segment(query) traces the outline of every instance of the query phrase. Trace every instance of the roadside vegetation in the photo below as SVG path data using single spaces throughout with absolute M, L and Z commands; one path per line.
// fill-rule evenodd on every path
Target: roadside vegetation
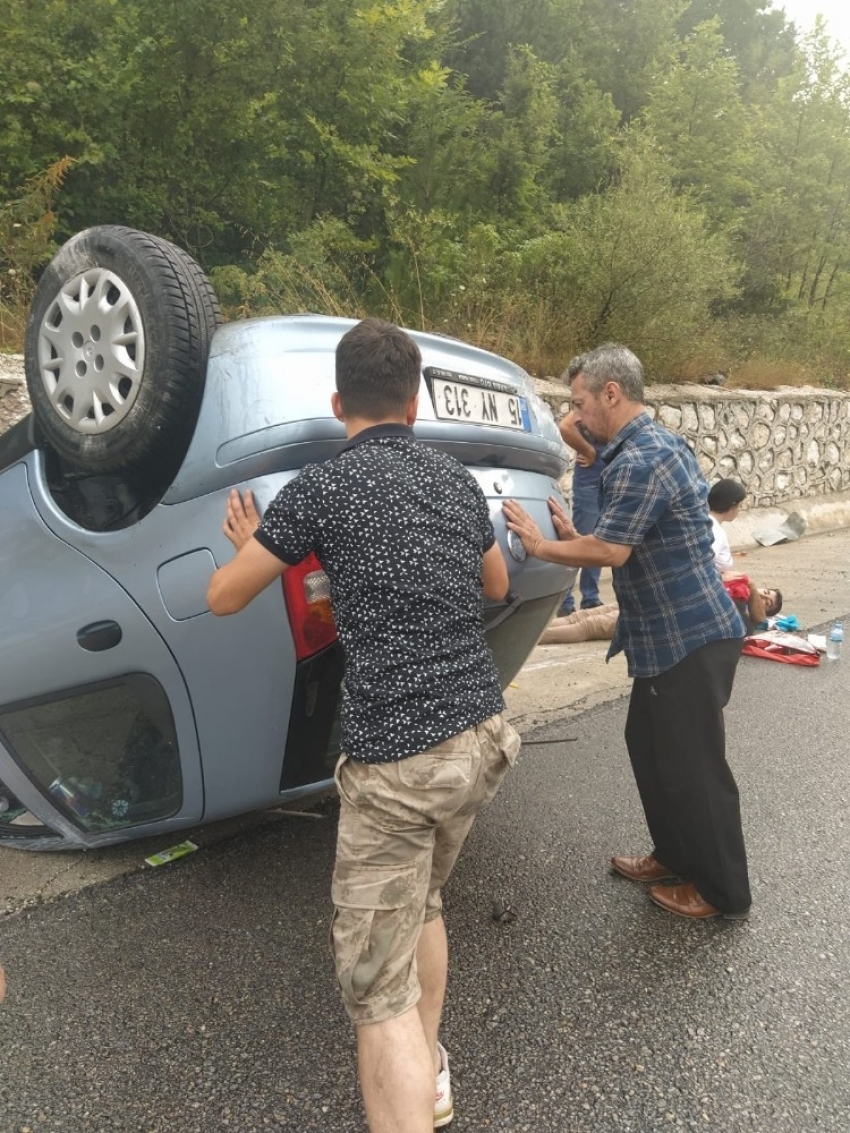
M 571 355 L 607 339 L 625 340 L 643 357 L 652 380 L 698 380 L 722 370 L 731 386 L 761 388 L 808 383 L 850 389 L 850 75 L 822 29 L 801 40 L 782 12 L 759 0 L 254 0 L 90 0 L 8 0 L 0 9 L 0 348 L 19 349 L 34 280 L 61 241 L 91 224 L 125 224 L 160 234 L 188 248 L 209 270 L 228 316 L 310 311 L 356 316 L 369 312 L 464 338 L 513 357 L 535 374 L 557 374 Z

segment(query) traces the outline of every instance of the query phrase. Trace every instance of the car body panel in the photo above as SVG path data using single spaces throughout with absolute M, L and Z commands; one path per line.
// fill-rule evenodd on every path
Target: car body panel
M 53 498 L 45 451 L 14 441 L 0 462 L 0 549 L 4 572 L 12 581 L 0 598 L 0 745 L 3 741 L 3 711 L 14 703 L 127 675 L 137 683 L 146 674 L 165 690 L 175 727 L 184 789 L 179 812 L 127 829 L 86 829 L 67 803 L 57 806 L 42 782 L 38 787 L 0 747 L 0 781 L 45 825 L 44 838 L 23 837 L 0 824 L 0 843 L 51 848 L 68 844 L 92 846 L 205 822 L 284 802 L 329 785 L 338 744 L 337 714 L 342 663 L 338 646 L 298 662 L 282 586 L 273 583 L 238 615 L 217 619 L 206 607 L 206 586 L 214 569 L 231 558 L 234 550 L 220 528 L 229 489 L 250 487 L 261 511 L 306 462 L 330 458 L 345 444 L 345 431 L 330 411 L 336 343 L 353 321 L 306 316 L 250 320 L 222 327 L 214 336 L 201 412 L 185 460 L 161 501 L 135 521 L 112 530 L 81 528 Z M 424 354 L 416 437 L 461 459 L 482 488 L 508 568 L 512 592 L 506 602 L 486 604 L 485 621 L 504 685 L 515 675 L 576 572 L 526 557 L 515 537 L 509 538 L 500 506 L 506 497 L 520 500 L 549 536 L 555 538 L 546 498 L 556 495 L 566 455 L 549 410 L 536 396 L 527 375 L 508 361 L 448 339 L 412 332 Z M 433 382 L 451 381 L 455 375 L 521 396 L 530 431 L 436 419 Z M 85 629 L 90 652 L 75 637 Z
M 203 815 L 203 790 L 200 757 L 191 704 L 181 672 L 163 638 L 130 595 L 91 559 L 49 529 L 35 507 L 29 484 L 38 482 L 24 462 L 6 470 L 0 478 L 0 535 L 5 583 L 0 592 L 0 638 L 3 654 L 0 711 L 33 699 L 83 689 L 118 676 L 140 672 L 152 674 L 165 690 L 176 722 L 182 771 L 182 805 L 179 813 L 156 824 L 159 829 L 196 823 Z M 107 620 L 121 628 L 120 640 L 112 647 L 92 652 L 80 646 L 79 635 L 88 627 Z M 125 838 L 127 834 L 88 836 L 72 823 L 63 823 L 65 835 L 72 841 L 92 845 Z M 39 801 L 33 786 L 24 792 L 32 801 L 31 812 L 41 818 L 50 808 L 49 800 Z M 5 730 L 0 717 L 0 734 Z
M 279 316 L 224 325 L 214 335 L 208 366 L 206 392 L 198 421 L 185 461 L 164 498 L 170 505 L 274 470 L 293 469 L 334 456 L 345 442 L 345 429 L 331 412 L 336 344 L 355 321 L 314 316 Z M 566 468 L 565 451 L 550 411 L 537 395 L 527 374 L 515 365 L 485 351 L 433 335 L 409 332 L 421 348 L 424 371 L 435 366 L 516 389 L 528 401 L 533 431 L 527 434 L 500 428 L 437 420 L 427 381 L 423 374 L 416 427 L 417 435 L 471 466 L 481 463 L 540 472 L 557 480 Z
M 36 476 L 36 503 L 44 521 L 57 536 L 68 540 L 123 588 L 145 612 L 179 664 L 194 710 L 207 787 L 204 820 L 211 820 L 272 803 L 276 799 L 294 680 L 295 659 L 281 587 L 273 584 L 237 617 L 218 619 L 209 612 L 204 594 L 214 568 L 232 557 L 232 547 L 221 531 L 227 492 L 218 493 L 174 507 L 159 505 L 133 527 L 111 532 L 88 532 L 74 525 L 57 509 L 44 486 L 44 476 Z M 181 614 L 191 607 L 200 610 L 195 616 L 176 618 L 162 598 L 162 571 L 179 562 L 195 564 L 170 583 L 170 602 Z M 260 500 L 271 499 L 281 484 L 260 478 L 250 484 Z M 30 457 L 37 467 L 41 462 L 41 453 Z M 203 563 L 209 565 L 205 575 L 199 571 Z

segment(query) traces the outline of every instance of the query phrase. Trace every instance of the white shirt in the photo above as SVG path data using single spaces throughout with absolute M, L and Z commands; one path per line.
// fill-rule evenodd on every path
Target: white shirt
M 717 568 L 721 572 L 733 569 L 734 565 L 730 545 L 723 526 L 715 516 L 710 515 L 713 532 L 713 545 L 714 561 Z

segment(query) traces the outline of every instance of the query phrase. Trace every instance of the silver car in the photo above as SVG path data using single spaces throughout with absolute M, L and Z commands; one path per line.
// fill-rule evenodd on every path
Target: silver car
M 82 232 L 62 248 L 44 273 L 26 331 L 26 368 L 33 413 L 0 438 L 0 844 L 30 849 L 91 847 L 178 830 L 295 799 L 329 786 L 338 752 L 338 707 L 343 664 L 321 566 L 312 559 L 289 571 L 237 617 L 212 617 L 204 598 L 211 573 L 233 553 L 220 528 L 230 488 L 250 486 L 261 508 L 307 463 L 330 459 L 344 443 L 344 429 L 331 413 L 335 347 L 352 321 L 311 315 L 273 317 L 223 324 L 207 277 L 185 251 L 133 229 L 105 226 Z M 502 499 L 514 496 L 551 532 L 547 502 L 565 468 L 565 452 L 548 407 L 537 397 L 527 374 L 510 361 L 446 337 L 410 331 L 424 357 L 417 437 L 463 461 L 484 490 L 510 571 L 511 592 L 505 602 L 486 607 L 488 635 L 505 686 L 520 668 L 572 579 L 571 571 L 527 558 L 501 518 Z

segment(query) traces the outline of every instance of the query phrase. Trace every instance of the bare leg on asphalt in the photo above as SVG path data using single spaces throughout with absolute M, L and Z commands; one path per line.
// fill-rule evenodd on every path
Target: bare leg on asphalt
M 418 1010 L 415 1006 L 400 1016 L 377 1023 L 361 1025 L 356 1028 L 358 1051 L 358 1069 L 370 1133 L 432 1133 L 434 1118 L 435 1080 L 431 1055 Z
M 440 1023 L 447 983 L 448 949 L 444 920 L 442 915 L 424 923 L 417 948 L 417 971 L 421 989 L 421 995 L 417 1007 L 427 1042 L 432 1054 L 435 1075 L 439 1073 L 440 1065 L 437 1049 Z

